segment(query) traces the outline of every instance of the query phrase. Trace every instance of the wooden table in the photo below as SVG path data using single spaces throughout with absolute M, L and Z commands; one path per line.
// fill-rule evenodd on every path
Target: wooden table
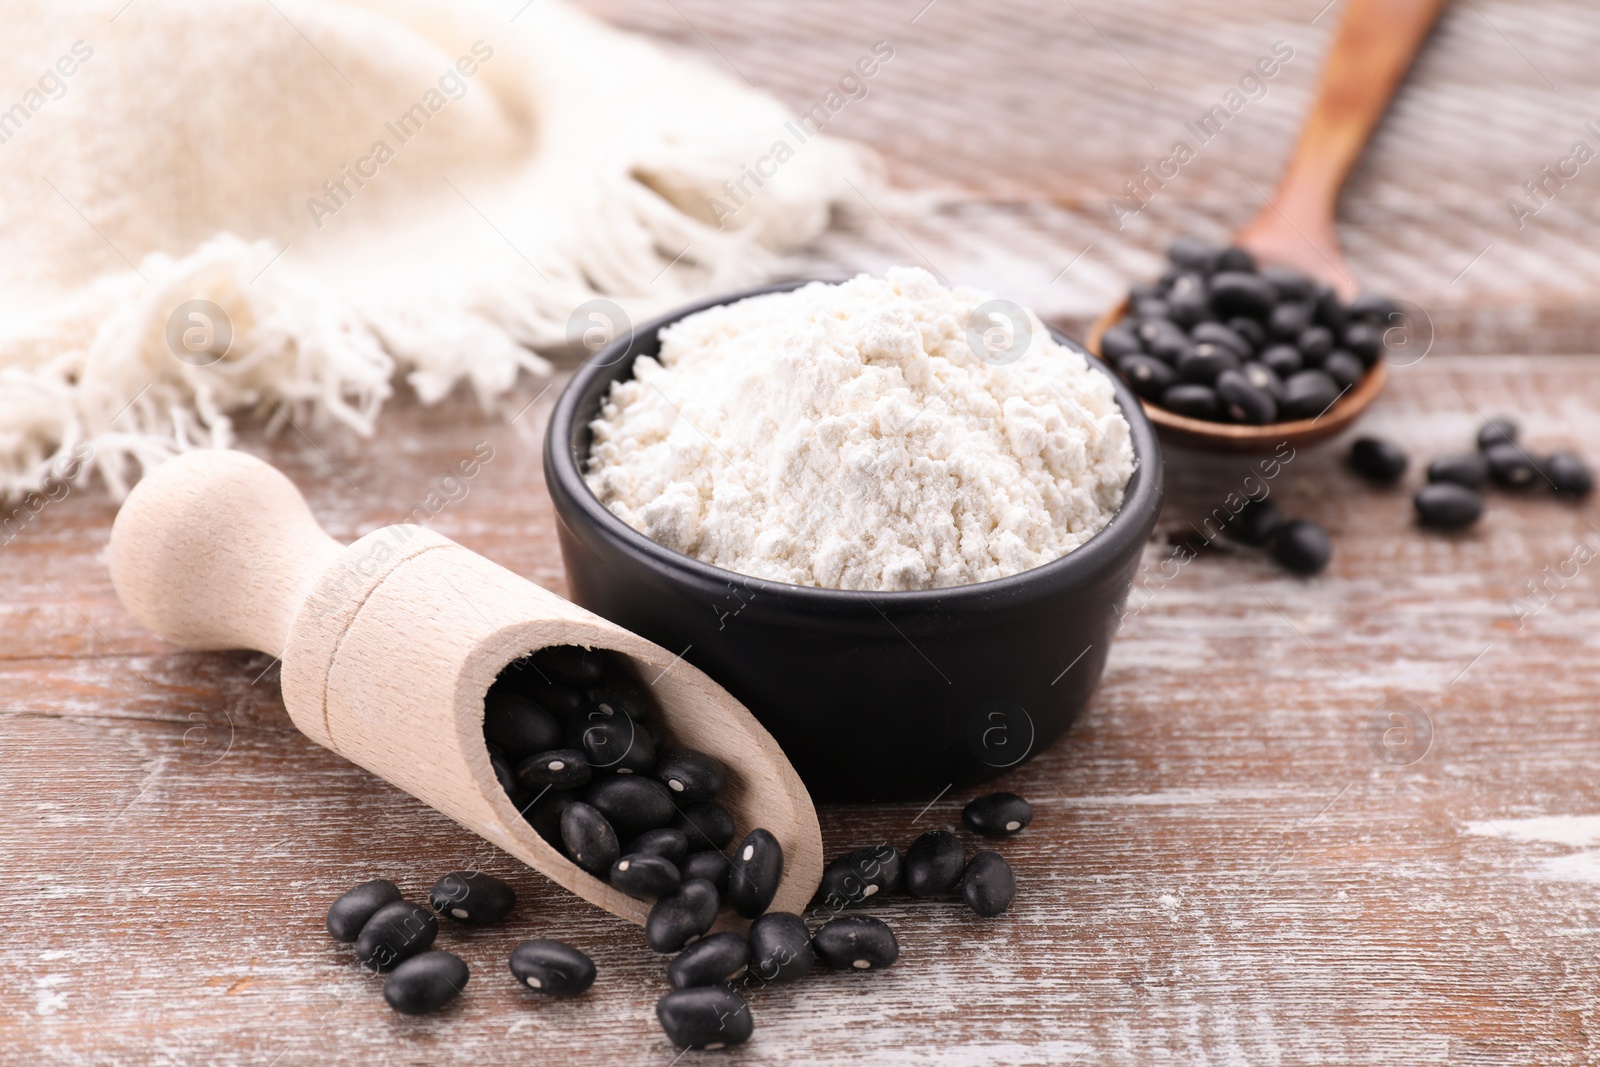
M 1165 579 L 1162 563 L 1251 472 L 1249 461 L 1171 454 L 1168 507 L 1094 705 L 1065 741 L 1000 782 L 1034 800 L 1036 824 L 1004 846 L 1022 889 L 1006 917 L 983 921 L 945 903 L 887 900 L 875 910 L 900 932 L 902 962 L 881 975 L 826 975 L 754 997 L 757 1037 L 727 1063 L 1127 1063 L 1559 1064 L 1600 1061 L 1600 738 L 1592 682 L 1600 668 L 1599 528 L 1594 504 L 1495 493 L 1478 527 L 1455 537 L 1415 529 L 1406 489 L 1370 490 L 1342 468 L 1338 442 L 1298 455 L 1270 485 L 1287 510 L 1328 526 L 1337 556 L 1318 579 L 1289 578 L 1256 552 L 1219 542 Z M 672 1063 L 675 1055 L 652 1018 L 664 971 L 636 930 L 575 900 L 430 810 L 301 737 L 289 724 L 266 656 L 181 653 L 146 634 L 114 601 L 103 561 L 113 502 L 94 486 L 51 505 L 0 549 L 1 866 L 12 889 L 12 916 L 0 945 L 0 1061 L 19 1064 Z M 950 278 L 1018 292 L 1069 323 L 1096 311 L 1175 232 L 1223 233 L 1253 211 L 1246 179 L 1267 188 L 1305 98 L 1333 17 L 1316 2 L 1181 5 L 1172 0 L 1038 4 L 713 5 L 709 0 L 596 0 L 598 12 L 730 64 L 801 107 L 876 38 L 905 42 L 868 99 L 845 109 L 837 129 L 881 144 L 899 178 L 951 190 L 936 204 L 851 215 L 805 262 L 819 270 L 928 259 Z M 1347 199 L 1352 263 L 1363 276 L 1422 301 L 1441 327 L 1433 355 L 1400 371 L 1364 424 L 1427 457 L 1468 446 L 1481 412 L 1518 414 L 1535 443 L 1600 455 L 1600 357 L 1460 355 L 1485 351 L 1592 351 L 1595 226 L 1581 182 L 1519 234 L 1503 205 L 1521 180 L 1565 151 L 1595 99 L 1592 16 L 1567 4 L 1480 0 L 1452 11 Z M 330 532 L 345 540 L 407 515 L 481 439 L 496 457 L 432 526 L 553 590 L 565 589 L 538 460 L 550 392 L 513 420 L 539 384 L 487 414 L 461 399 L 430 410 L 397 401 L 376 444 L 312 425 L 242 442 L 291 473 Z M 355 881 L 383 875 L 417 898 L 441 872 L 476 864 L 511 880 L 522 902 L 506 926 L 440 937 L 474 968 L 460 1004 L 428 1020 L 399 1018 L 321 927 L 326 904 Z M 1304 49 L 1233 137 L 1123 232 L 1110 227 L 1102 201 L 1277 37 Z M 600 965 L 597 988 L 577 1002 L 543 1002 L 513 985 L 504 960 L 517 940 L 550 934 L 585 947 Z M 881 807 L 831 807 L 820 812 L 829 853 L 955 825 L 969 793 Z

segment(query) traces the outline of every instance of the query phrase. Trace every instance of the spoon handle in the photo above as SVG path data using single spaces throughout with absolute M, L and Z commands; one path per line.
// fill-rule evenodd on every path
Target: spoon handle
M 1356 282 L 1344 265 L 1333 226 L 1336 203 L 1341 188 L 1417 52 L 1448 0 L 1348 0 L 1341 24 L 1323 66 L 1316 96 L 1299 140 L 1272 199 L 1235 239 L 1267 260 L 1293 265 L 1334 285 L 1346 299 L 1357 291 Z

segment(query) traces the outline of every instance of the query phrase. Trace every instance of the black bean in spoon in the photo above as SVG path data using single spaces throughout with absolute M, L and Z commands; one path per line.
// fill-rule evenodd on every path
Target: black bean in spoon
M 1181 383 L 1168 388 L 1161 398 L 1161 406 L 1180 415 L 1203 420 L 1215 420 L 1221 410 L 1215 391 L 1204 385 L 1189 383 Z
M 704 880 L 691 880 L 681 884 L 678 891 L 658 899 L 648 915 L 645 927 L 647 943 L 652 950 L 667 954 L 676 953 L 706 933 L 715 922 L 721 899 L 714 886 Z
M 1293 374 L 1285 380 L 1282 414 L 1287 419 L 1293 420 L 1315 418 L 1327 411 L 1340 396 L 1341 388 L 1329 374 L 1319 369 L 1308 369 Z
M 1016 886 L 1013 871 L 1005 859 L 993 851 L 979 851 L 970 861 L 962 878 L 962 893 L 965 903 L 976 914 L 987 917 L 997 916 L 1007 910 L 1015 897 Z
M 529 988 L 550 996 L 564 997 L 581 995 L 591 987 L 596 977 L 596 967 L 588 955 L 561 941 L 549 939 L 533 939 L 519 944 L 510 955 L 509 968 L 517 980 Z
M 385 981 L 383 989 L 384 1000 L 396 1011 L 408 1015 L 423 1015 L 439 1010 L 461 993 L 467 985 L 470 975 L 469 967 L 461 958 L 449 952 L 435 950 L 421 953 L 399 963 Z
M 782 984 L 798 981 L 811 971 L 816 959 L 811 943 L 811 935 L 803 919 L 793 913 L 767 912 L 752 922 L 748 934 L 750 973 L 759 979 Z
M 598 681 L 606 670 L 606 655 L 603 650 L 586 648 L 572 645 L 546 647 L 533 653 L 530 658 L 534 668 L 552 681 L 564 685 L 581 687 Z
M 518 764 L 515 771 L 518 782 L 526 789 L 536 791 L 547 787 L 559 789 L 572 789 L 586 785 L 592 777 L 592 770 L 583 752 L 575 749 L 556 749 L 539 753 L 525 759 Z
M 1482 512 L 1482 498 L 1475 489 L 1452 481 L 1437 481 L 1423 487 L 1413 497 L 1419 525 L 1447 529 L 1460 528 L 1476 522 Z
M 672 827 L 663 827 L 644 832 L 626 843 L 622 850 L 624 854 L 637 853 L 646 853 L 661 856 L 675 865 L 681 864 L 688 853 L 688 840 L 682 832 Z
M 345 892 L 329 908 L 326 919 L 327 929 L 336 941 L 354 943 L 366 923 L 384 906 L 402 900 L 402 895 L 396 884 L 387 880 L 379 879 L 362 883 Z
M 527 695 L 508 687 L 502 682 L 492 686 L 485 698 L 484 736 L 487 742 L 497 747 L 513 765 L 529 755 L 561 746 L 562 727 L 551 713 Z
M 653 768 L 656 756 L 655 742 L 645 723 L 605 706 L 589 705 L 570 714 L 566 727 L 566 747 L 580 750 L 589 764 L 596 770 L 607 770 L 620 774 L 646 774 Z
M 686 835 L 691 853 L 706 850 L 723 850 L 731 843 L 735 829 L 733 817 L 723 806 L 715 802 L 704 802 L 683 807 L 673 825 Z
M 1309 520 L 1297 519 L 1286 523 L 1278 532 L 1271 545 L 1272 556 L 1285 568 L 1297 574 L 1308 575 L 1318 573 L 1325 567 L 1331 556 L 1331 542 L 1325 530 L 1318 524 Z
M 775 896 L 781 880 L 784 864 L 783 851 L 775 836 L 768 830 L 757 827 L 748 834 L 733 853 L 727 895 L 734 910 L 744 918 L 752 919 L 765 912 Z
M 909 894 L 918 897 L 937 897 L 952 894 L 959 884 L 966 865 L 965 849 L 958 835 L 942 830 L 935 830 L 923 834 L 916 839 L 906 852 L 904 863 L 904 885 Z
M 720 896 L 727 897 L 732 868 L 732 860 L 720 851 L 708 849 L 687 854 L 680 864 L 683 880 L 702 879 L 711 883 L 717 890 Z
M 1033 811 L 1028 801 L 1014 793 L 998 792 L 978 797 L 968 803 L 963 810 L 963 821 L 969 830 L 982 836 L 997 839 L 1011 836 L 1024 830 L 1032 821 Z
M 1159 401 L 1167 389 L 1179 382 L 1178 373 L 1166 363 L 1156 357 L 1140 353 L 1126 356 L 1115 362 L 1117 367 L 1135 393 L 1144 398 Z
M 621 856 L 612 866 L 609 876 L 609 884 L 636 899 L 655 899 L 671 894 L 679 888 L 682 879 L 679 867 L 664 857 L 648 853 L 632 853 Z
M 727 986 L 699 986 L 668 993 L 659 1000 L 656 1007 L 658 1020 L 669 1039 L 680 1047 L 713 1050 L 740 1044 L 749 1039 L 753 1031 L 753 1017 L 748 1005 Z
M 1426 471 L 1429 483 L 1450 482 L 1472 489 L 1479 489 L 1488 478 L 1488 462 L 1480 452 L 1450 454 L 1432 461 Z
M 441 876 L 430 890 L 429 902 L 434 911 L 461 923 L 479 925 L 495 923 L 506 917 L 513 910 L 516 900 L 515 892 L 507 883 L 487 873 L 474 871 L 457 871 Z
M 1408 456 L 1400 446 L 1389 439 L 1369 436 L 1365 436 L 1354 440 L 1349 453 L 1349 460 L 1352 467 L 1363 476 L 1376 484 L 1387 485 L 1396 482 L 1404 472 L 1409 462 Z
M 620 846 L 614 829 L 606 818 L 594 807 L 584 801 L 574 801 L 566 806 L 560 817 L 560 832 L 564 850 L 577 866 L 597 878 L 606 878 L 620 854 Z
M 1232 421 L 1245 424 L 1262 425 L 1276 421 L 1278 414 L 1278 403 L 1268 389 L 1254 384 L 1242 371 L 1229 369 L 1217 376 L 1214 387 L 1220 407 Z
M 1341 388 L 1346 390 L 1354 388 L 1365 376 L 1366 368 L 1354 354 L 1342 349 L 1335 349 L 1322 360 L 1321 369 L 1332 377 Z
M 812 945 L 817 957 L 832 967 L 848 970 L 874 970 L 889 967 L 898 959 L 899 951 L 897 939 L 889 926 L 878 919 L 863 915 L 853 914 L 838 917 L 823 925 L 813 937 Z
M 746 970 L 749 957 L 749 949 L 745 936 L 736 933 L 726 932 L 708 936 L 690 945 L 677 955 L 668 966 L 668 980 L 673 989 L 681 989 L 722 984 L 732 981 Z
M 654 778 L 643 775 L 601 776 L 591 782 L 584 792 L 585 800 L 603 815 L 620 836 L 631 837 L 648 830 L 665 827 L 675 819 L 677 811 L 667 787 Z
M 1258 361 L 1271 370 L 1281 379 L 1286 379 L 1305 368 L 1304 356 L 1294 344 L 1277 344 L 1268 347 L 1261 352 Z
M 725 787 L 727 779 L 726 768 L 720 761 L 704 753 L 688 749 L 665 749 L 659 756 L 654 771 L 655 777 L 666 785 L 678 802 L 687 804 L 715 800 Z

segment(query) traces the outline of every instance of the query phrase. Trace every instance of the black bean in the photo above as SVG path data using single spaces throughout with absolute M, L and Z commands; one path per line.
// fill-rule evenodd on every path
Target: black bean
M 1336 349 L 1324 358 L 1321 369 L 1330 375 L 1341 388 L 1347 389 L 1355 387 L 1365 377 L 1367 368 L 1356 356 L 1342 349 Z
M 1474 489 L 1480 488 L 1488 477 L 1488 463 L 1481 453 L 1474 452 L 1449 455 L 1433 460 L 1426 471 L 1429 483 L 1451 482 Z
M 1259 362 L 1269 368 L 1281 378 L 1286 378 L 1304 368 L 1304 357 L 1297 346 L 1286 344 L 1279 344 L 1268 347 L 1260 354 Z
M 699 986 L 668 993 L 659 1000 L 656 1007 L 658 1020 L 669 1039 L 680 1047 L 713 1050 L 744 1043 L 753 1033 L 753 1017 L 748 1005 L 728 986 Z
M 1210 299 L 1212 307 L 1222 319 L 1240 316 L 1263 318 L 1269 314 L 1276 301 L 1276 292 L 1271 282 L 1254 273 L 1234 272 L 1220 272 L 1212 276 L 1210 283 Z
M 449 952 L 435 950 L 422 953 L 401 962 L 385 980 L 383 991 L 384 1000 L 396 1011 L 408 1015 L 423 1015 L 438 1010 L 459 995 L 468 983 L 470 972 L 466 963 L 459 957 Z
M 1354 440 L 1349 453 L 1349 462 L 1356 471 L 1372 482 L 1379 484 L 1391 484 L 1400 478 L 1408 466 L 1409 458 L 1399 445 L 1389 439 L 1369 436 L 1364 436 Z
M 1168 387 L 1178 382 L 1178 375 L 1169 365 L 1155 357 L 1143 354 L 1126 356 L 1116 364 L 1122 375 L 1137 395 L 1157 401 Z
M 727 896 L 734 910 L 744 918 L 753 919 L 766 911 L 778 889 L 784 866 L 783 850 L 775 836 L 765 829 L 758 828 L 749 832 L 733 854 Z
M 764 981 L 780 983 L 791 983 L 805 977 L 813 967 L 816 957 L 811 945 L 811 935 L 803 919 L 798 915 L 782 912 L 769 912 L 752 921 L 748 935 L 749 957 L 749 974 Z
M 334 901 L 327 912 L 326 925 L 329 932 L 337 941 L 348 943 L 355 942 L 366 923 L 384 906 L 403 899 L 397 885 L 387 880 L 379 879 L 362 883 L 347 891 Z
M 897 850 L 885 843 L 853 851 L 837 858 L 825 867 L 817 895 L 827 907 L 835 909 L 858 905 L 881 894 L 888 894 L 899 888 L 902 875 L 902 860 Z
M 650 689 L 628 672 L 617 665 L 609 665 L 605 674 L 599 681 L 585 688 L 584 693 L 587 702 L 592 705 L 604 706 L 623 713 L 634 719 L 648 719 L 659 711 Z
M 1324 371 L 1312 369 L 1298 372 L 1290 376 L 1285 382 L 1285 396 L 1282 415 L 1290 419 L 1315 418 L 1327 410 L 1340 397 L 1341 389 L 1331 376 Z
M 1347 324 L 1342 332 L 1343 347 L 1356 355 L 1365 366 L 1372 365 L 1382 348 L 1383 342 L 1382 332 L 1370 322 L 1356 321 Z
M 492 769 L 500 786 L 514 801 L 519 798 L 522 792 L 515 773 L 510 764 L 498 748 L 491 744 L 486 746 Z
M 711 882 L 721 896 L 727 896 L 732 868 L 732 861 L 720 851 L 709 849 L 688 854 L 680 865 L 683 880 L 702 879 Z
M 1249 424 L 1261 425 L 1274 422 L 1277 417 L 1278 405 L 1272 394 L 1266 389 L 1253 384 L 1245 374 L 1238 370 L 1226 370 L 1216 378 L 1215 389 L 1220 406 L 1232 421 Z
M 1312 308 L 1308 303 L 1279 303 L 1272 311 L 1268 320 L 1267 329 L 1271 336 L 1284 341 L 1295 341 L 1311 326 Z
M 1234 245 L 1225 249 L 1217 256 L 1215 270 L 1231 272 L 1254 272 L 1258 269 L 1254 256 L 1246 249 Z
M 1287 569 L 1295 573 L 1308 575 L 1322 571 L 1331 556 L 1331 542 L 1325 530 L 1318 524 L 1309 520 L 1297 519 L 1287 523 L 1279 530 L 1272 543 L 1271 551 L 1275 559 Z
M 523 686 L 526 692 L 560 721 L 564 721 L 567 716 L 589 703 L 581 688 L 547 682 L 535 676 Z
M 688 851 L 688 840 L 682 832 L 672 827 L 663 827 L 644 832 L 631 840 L 623 848 L 623 854 L 638 853 L 646 853 L 660 856 L 677 865 L 683 861 Z
M 1126 356 L 1143 353 L 1143 346 L 1136 334 L 1128 327 L 1119 325 L 1108 328 L 1102 335 L 1100 342 L 1100 353 L 1109 361 L 1115 363 Z
M 437 880 L 430 891 L 429 902 L 434 911 L 463 923 L 478 925 L 494 923 L 506 917 L 515 906 L 516 896 L 511 886 L 496 877 L 482 872 L 458 871 L 446 875 Z
M 606 878 L 620 854 L 620 846 L 614 829 L 606 818 L 594 807 L 584 801 L 572 801 L 560 815 L 560 831 L 564 850 L 577 866 L 597 878 Z
M 1539 477 L 1539 470 L 1533 460 L 1515 444 L 1504 443 L 1489 446 L 1483 453 L 1488 463 L 1491 477 L 1495 483 L 1504 487 L 1518 489 L 1530 487 Z
M 602 814 L 621 835 L 631 837 L 648 830 L 664 827 L 673 822 L 677 812 L 668 788 L 650 776 L 597 777 L 585 790 L 584 799 Z
M 1271 368 L 1260 362 L 1247 362 L 1239 369 L 1250 383 L 1272 396 L 1275 402 L 1280 401 L 1284 395 L 1284 386 L 1282 380 Z
M 1009 792 L 997 792 L 978 797 L 968 803 L 963 810 L 963 821 L 969 830 L 985 837 L 999 839 L 1019 833 L 1031 823 L 1033 816 L 1032 805 L 1019 795 Z
M 530 658 L 534 667 L 553 682 L 564 685 L 581 687 L 598 681 L 607 667 L 605 651 L 573 645 L 545 647 L 534 652 Z
M 561 817 L 574 801 L 582 799 L 576 791 L 550 790 L 545 791 L 522 809 L 524 818 L 547 843 L 564 852 L 565 846 L 561 832 Z
M 1226 325 L 1242 338 L 1251 346 L 1252 350 L 1260 348 L 1266 341 L 1266 333 L 1261 323 L 1254 319 L 1243 317 L 1235 317 L 1228 320 Z
M 656 778 L 663 782 L 679 802 L 690 803 L 714 800 L 726 786 L 726 768 L 718 759 L 698 751 L 678 748 L 664 750 L 658 758 L 654 772 Z
M 915 840 L 906 852 L 904 864 L 904 883 L 908 892 L 915 897 L 933 897 L 949 895 L 959 885 L 966 862 L 965 849 L 959 837 L 947 831 L 935 830 L 923 834 Z
M 689 805 L 681 810 L 672 826 L 683 832 L 688 840 L 690 852 L 725 849 L 732 842 L 734 831 L 734 821 L 732 815 L 718 803 L 712 801 Z
M 1480 517 L 1482 510 L 1482 498 L 1475 489 L 1450 481 L 1438 481 L 1422 487 L 1415 495 L 1414 504 L 1419 525 L 1441 528 L 1456 528 L 1469 525 Z
M 536 791 L 545 787 L 564 789 L 578 788 L 588 783 L 593 774 L 583 752 L 573 749 L 556 749 L 531 756 L 519 763 L 516 769 L 516 775 L 519 782 L 528 789 Z
M 1199 289 L 1180 293 L 1175 290 L 1167 297 L 1167 314 L 1172 321 L 1183 327 L 1190 327 L 1210 319 L 1211 313 L 1209 302 L 1202 285 Z
M 1392 299 L 1370 293 L 1361 293 L 1348 306 L 1348 313 L 1351 318 L 1375 321 L 1389 321 L 1391 317 L 1402 313 L 1399 305 Z
M 706 933 L 714 923 L 720 906 L 719 894 L 712 884 L 703 880 L 690 880 L 682 883 L 676 891 L 657 900 L 648 915 L 645 928 L 647 942 L 652 950 L 664 954 L 676 953 Z
M 815 953 L 822 961 L 835 968 L 862 970 L 887 968 L 897 960 L 899 952 L 897 941 L 890 927 L 877 919 L 862 915 L 845 915 L 826 923 L 814 935 L 812 943 Z
M 1174 366 L 1195 347 L 1185 334 L 1173 324 L 1163 321 L 1163 324 L 1175 332 L 1158 332 L 1152 340 L 1147 341 L 1147 349 L 1151 355 L 1169 364 Z
M 383 906 L 365 924 L 356 941 L 356 954 L 359 961 L 380 971 L 389 970 L 402 961 L 427 950 L 436 938 L 438 928 L 437 919 L 429 909 L 401 899 Z
M 1155 297 L 1139 299 L 1133 302 L 1131 308 L 1131 313 L 1135 318 L 1166 321 L 1170 320 L 1170 308 L 1165 298 Z
M 1219 345 L 1235 354 L 1241 361 L 1249 358 L 1252 352 L 1252 346 L 1239 332 L 1228 326 L 1215 322 L 1201 322 L 1190 331 L 1190 337 L 1196 344 L 1207 342 Z M 1240 320 L 1248 323 L 1253 320 Z
M 1172 386 L 1162 395 L 1161 406 L 1178 414 L 1198 419 L 1211 420 L 1216 419 L 1220 409 L 1215 391 L 1204 385 L 1184 383 Z
M 1172 241 L 1167 248 L 1167 256 L 1170 262 L 1178 267 L 1193 271 L 1209 273 L 1215 270 L 1218 257 L 1223 253 L 1223 248 L 1205 240 L 1191 237 L 1179 237 Z
M 1478 430 L 1477 441 L 1479 451 L 1485 451 L 1490 447 L 1497 444 L 1515 443 L 1520 429 L 1515 422 L 1507 418 L 1498 418 L 1487 422 Z
M 1315 283 L 1315 309 L 1314 318 L 1316 322 L 1332 331 L 1341 330 L 1348 318 L 1348 311 L 1332 287 L 1321 283 Z
M 1262 546 L 1271 541 L 1286 520 L 1276 502 L 1266 497 L 1247 501 L 1231 519 L 1226 528 L 1229 535 L 1247 545 Z
M 556 718 L 547 710 L 525 694 L 498 683 L 485 696 L 484 736 L 487 742 L 496 746 L 513 765 L 529 755 L 558 747 L 561 743 L 562 730 Z
M 1271 283 L 1280 301 L 1310 301 L 1315 293 L 1312 279 L 1300 272 L 1291 268 L 1279 266 L 1268 266 L 1261 269 L 1259 273 Z
M 654 899 L 676 892 L 682 881 L 680 871 L 674 863 L 664 857 L 648 853 L 629 853 L 619 858 L 610 868 L 609 881 L 612 886 L 638 899 Z
M 1129 300 L 1133 301 L 1141 299 L 1159 297 L 1161 289 L 1157 283 L 1135 283 L 1129 287 Z
M 737 933 L 725 932 L 708 936 L 690 945 L 674 958 L 667 968 L 668 982 L 674 990 L 723 984 L 733 980 L 746 970 L 749 956 L 749 948 L 744 936 Z
M 980 916 L 993 917 L 1002 914 L 1011 904 L 1015 895 L 1015 879 L 1009 863 L 997 853 L 990 851 L 980 851 L 974 855 L 962 878 L 963 899 L 971 910 Z
M 509 971 L 524 985 L 546 995 L 564 997 L 581 995 L 592 986 L 596 976 L 596 968 L 591 958 L 581 951 L 560 941 L 548 939 L 534 939 L 523 942 L 514 949 L 509 958 Z
M 582 751 L 592 767 L 597 770 L 610 770 L 620 774 L 647 774 L 655 763 L 656 746 L 645 724 L 607 706 L 591 705 L 576 711 L 568 718 L 566 732 L 567 746 Z
M 1321 362 L 1334 348 L 1334 336 L 1331 330 L 1322 326 L 1312 326 L 1300 334 L 1296 342 L 1307 364 L 1314 367 L 1320 366 Z
M 1578 497 L 1589 495 L 1593 487 L 1593 477 L 1589 467 L 1582 458 L 1569 451 L 1558 451 L 1546 458 L 1543 464 L 1543 471 L 1557 492 Z
M 1189 272 L 1188 268 L 1173 264 L 1165 268 L 1159 276 L 1156 285 L 1157 293 L 1163 293 L 1168 289 L 1178 276 Z

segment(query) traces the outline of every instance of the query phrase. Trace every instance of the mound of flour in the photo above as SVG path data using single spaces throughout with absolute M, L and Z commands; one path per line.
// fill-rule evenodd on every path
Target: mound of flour
M 744 574 L 799 585 L 865 590 L 903 590 L 956 586 L 1008 576 L 1056 559 L 1089 540 L 1119 508 L 1134 465 L 1129 431 L 1107 377 L 1055 341 L 1029 312 L 1032 343 L 1014 362 L 980 358 L 968 341 L 967 322 L 987 294 L 941 287 L 925 270 L 898 267 L 881 279 L 862 276 L 838 285 L 817 284 L 698 312 L 662 331 L 660 357 L 638 359 L 632 380 L 615 382 L 594 424 L 587 484 L 613 513 L 656 542 L 714 565 Z

